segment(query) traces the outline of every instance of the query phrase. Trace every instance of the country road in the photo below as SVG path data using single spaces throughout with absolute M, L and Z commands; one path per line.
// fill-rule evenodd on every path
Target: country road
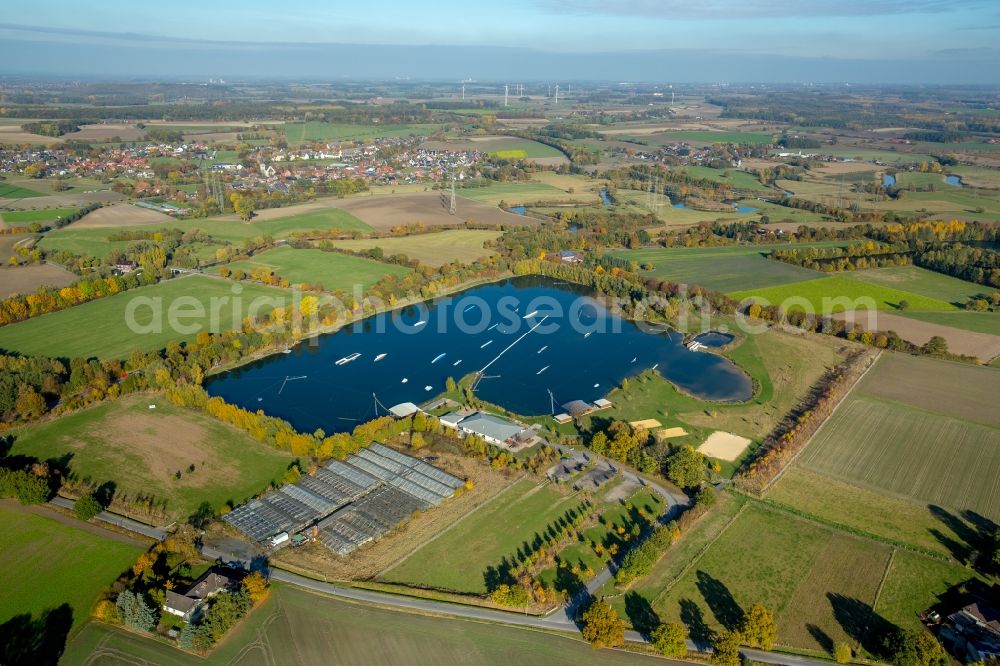
M 338 585 L 315 580 L 281 569 L 269 569 L 269 579 L 338 598 L 403 611 L 454 617 L 458 618 L 576 634 L 579 630 L 571 617 L 573 602 L 545 617 L 541 617 L 440 601 L 410 597 Z M 829 662 L 791 655 L 744 648 L 740 651 L 748 658 L 758 662 L 791 666 L 829 666 Z M 166 537 L 166 531 L 103 511 L 96 519 L 159 541 Z M 250 569 L 251 562 L 210 546 L 204 546 L 201 550 L 203 557 Z M 625 631 L 625 637 L 628 642 L 644 643 L 648 640 L 637 631 Z M 72 510 L 75 503 L 65 498 L 57 497 L 49 502 L 55 506 Z M 597 576 L 587 588 L 599 589 L 603 582 L 597 584 Z M 702 649 L 689 640 L 689 650 L 696 651 Z M 604 582 L 612 575 L 609 569 L 601 573 L 606 575 Z

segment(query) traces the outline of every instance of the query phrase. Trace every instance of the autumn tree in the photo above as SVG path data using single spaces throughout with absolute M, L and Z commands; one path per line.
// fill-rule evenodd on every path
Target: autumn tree
M 104 509 L 91 492 L 77 499 L 74 505 L 74 511 L 77 517 L 82 520 L 88 521 L 100 513 Z
M 741 638 L 739 632 L 727 630 L 717 633 L 712 642 L 713 651 L 711 657 L 711 663 L 717 666 L 738 666 L 741 662 L 739 649 Z
M 777 625 L 772 612 L 760 603 L 754 605 L 744 613 L 740 629 L 740 633 L 745 643 L 769 651 L 777 637 Z
M 582 635 L 594 648 L 617 647 L 624 644 L 625 623 L 611 606 L 602 600 L 594 601 L 582 617 L 583 623 Z
M 666 475 L 669 480 L 678 486 L 685 489 L 698 487 L 704 479 L 705 473 L 705 464 L 704 455 L 690 446 L 682 446 L 674 449 L 666 460 Z
M 846 664 L 850 662 L 853 656 L 851 647 L 848 643 L 841 642 L 834 645 L 833 655 L 836 662 L 840 664 Z
M 267 598 L 269 591 L 268 582 L 260 572 L 253 572 L 242 579 L 242 586 L 250 596 L 254 604 L 258 604 Z
M 687 645 L 688 631 L 685 625 L 678 623 L 664 623 L 655 628 L 650 636 L 653 646 L 664 656 L 676 658 L 683 658 L 687 656 Z

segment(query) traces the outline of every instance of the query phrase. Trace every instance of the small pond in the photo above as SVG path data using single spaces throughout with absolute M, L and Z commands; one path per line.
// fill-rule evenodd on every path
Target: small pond
M 724 347 L 735 340 L 735 336 L 731 334 L 717 331 L 707 331 L 694 337 L 693 340 L 702 344 L 707 347 L 718 348 Z

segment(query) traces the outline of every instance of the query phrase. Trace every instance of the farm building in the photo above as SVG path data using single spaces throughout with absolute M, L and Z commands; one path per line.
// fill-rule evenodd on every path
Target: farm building
M 168 590 L 166 592 L 163 610 L 173 615 L 178 616 L 189 622 L 198 612 L 202 605 L 212 596 L 223 591 L 233 591 L 239 588 L 239 580 L 226 575 L 214 569 L 210 569 L 203 575 L 183 594 Z
M 343 461 L 333 460 L 313 475 L 303 477 L 296 483 L 242 505 L 225 516 L 224 520 L 257 542 L 270 543 L 275 535 L 290 534 L 315 527 L 319 540 L 339 555 L 345 555 L 368 542 L 378 539 L 413 513 L 441 503 L 463 485 L 464 481 L 421 460 L 396 451 L 379 443 L 374 443 Z
M 461 432 L 478 436 L 495 445 L 505 447 L 515 447 L 525 444 L 533 438 L 533 433 L 520 425 L 509 420 L 483 412 L 475 412 L 462 418 L 460 414 L 454 413 L 443 416 L 441 420 L 443 425 L 457 429 Z

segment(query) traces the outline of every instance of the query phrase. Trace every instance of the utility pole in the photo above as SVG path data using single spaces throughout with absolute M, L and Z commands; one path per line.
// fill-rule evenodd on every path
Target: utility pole
M 455 216 L 457 208 L 456 196 L 455 179 L 455 175 L 453 171 L 452 177 L 451 188 L 451 192 L 449 214 Z

